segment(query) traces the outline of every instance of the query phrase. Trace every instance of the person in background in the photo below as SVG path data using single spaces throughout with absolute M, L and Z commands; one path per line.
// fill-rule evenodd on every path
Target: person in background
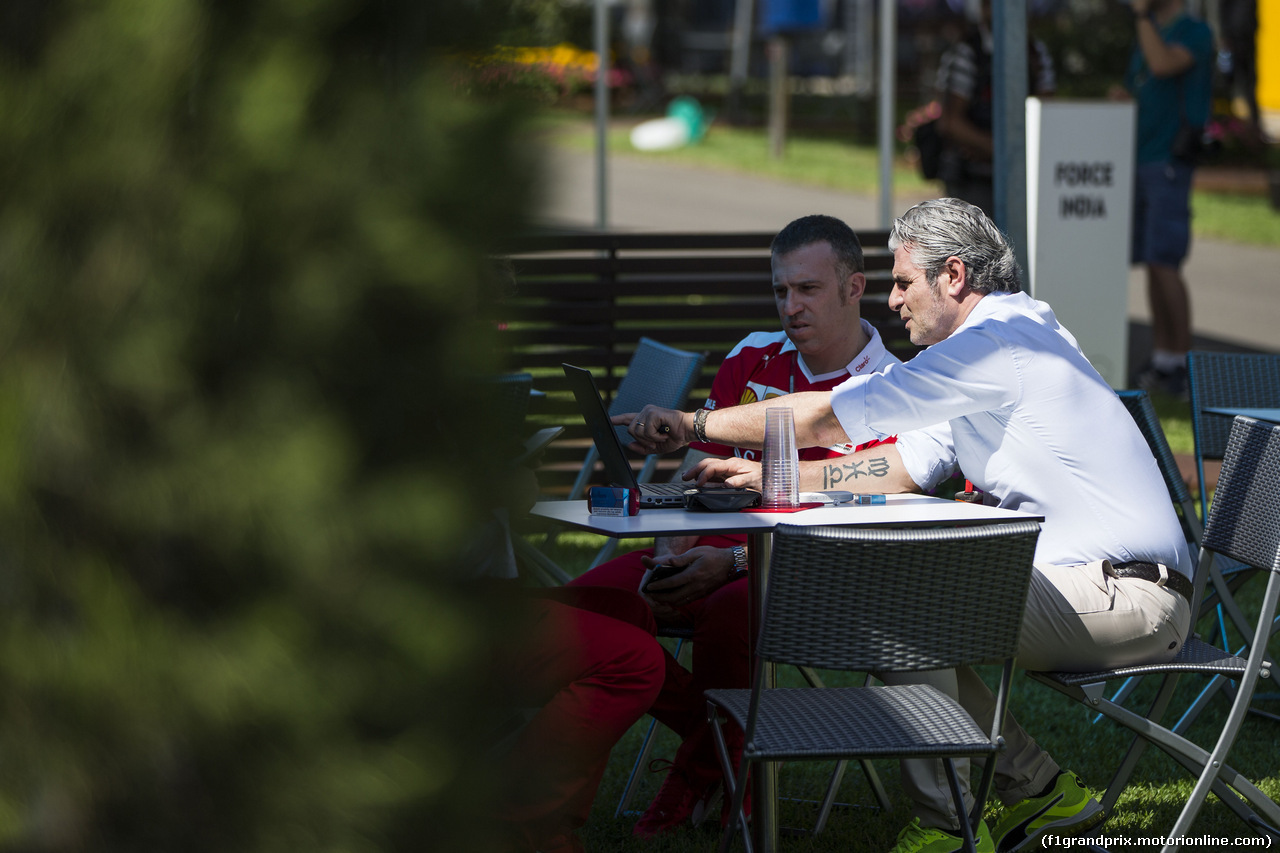
M 942 108 L 938 128 L 946 142 L 939 170 L 947 195 L 969 201 L 994 218 L 993 62 L 994 42 L 991 29 L 992 13 L 991 0 L 982 0 L 979 20 L 970 26 L 965 37 L 948 48 L 941 57 L 937 78 L 937 88 Z M 1029 37 L 1027 46 L 1028 94 L 1047 98 L 1056 92 L 1053 61 L 1043 42 Z
M 1210 111 L 1211 85 L 1215 50 L 1212 32 L 1204 22 L 1187 15 L 1184 0 L 1132 0 L 1136 41 L 1123 85 L 1137 105 L 1137 127 L 1132 262 L 1146 265 L 1148 297 L 1152 319 L 1153 351 L 1150 363 L 1138 375 L 1139 386 L 1184 397 L 1187 392 L 1186 354 L 1193 343 L 1190 299 L 1181 268 L 1189 250 L 1191 234 L 1190 198 L 1195 153 Z

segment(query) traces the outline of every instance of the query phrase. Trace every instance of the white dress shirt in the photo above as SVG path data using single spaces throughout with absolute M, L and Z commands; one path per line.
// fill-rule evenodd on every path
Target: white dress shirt
M 1112 390 L 1082 354 L 1073 336 L 1058 323 L 1048 305 L 1023 294 L 991 293 L 982 298 L 952 336 L 924 350 L 907 363 L 890 366 L 882 373 L 852 378 L 832 391 L 832 409 L 853 443 L 900 433 L 898 448 L 908 472 L 917 484 L 927 489 L 958 470 L 1002 506 L 1045 516 L 1035 561 L 1065 567 L 1103 559 L 1162 563 L 1190 577 L 1192 568 L 1188 549 L 1159 468 L 1137 425 Z M 950 446 L 943 430 L 907 436 L 907 432 L 943 422 L 950 422 Z

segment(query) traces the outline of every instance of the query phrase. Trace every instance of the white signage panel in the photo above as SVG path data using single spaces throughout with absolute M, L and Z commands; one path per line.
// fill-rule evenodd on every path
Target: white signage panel
M 1054 101 L 1029 98 L 1027 104 L 1028 277 L 1032 296 L 1048 303 L 1061 323 L 1075 336 L 1082 350 L 1103 377 L 1116 389 L 1127 386 L 1128 280 L 1133 188 L 1135 112 L 1131 103 Z

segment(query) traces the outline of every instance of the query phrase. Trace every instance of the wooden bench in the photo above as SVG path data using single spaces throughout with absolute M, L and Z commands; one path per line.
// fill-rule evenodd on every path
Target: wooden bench
M 535 388 L 547 395 L 530 412 L 531 425 L 564 425 L 566 434 L 548 449 L 538 473 L 545 492 L 565 493 L 581 465 L 590 441 L 572 398 L 564 385 L 561 362 L 591 369 L 607 401 L 624 374 L 637 341 L 644 335 L 666 344 L 707 355 L 703 373 L 690 396 L 690 408 L 705 401 L 716 371 L 729 350 L 749 332 L 781 328 L 772 295 L 769 247 L 774 233 L 642 234 L 543 234 L 517 241 L 508 252 L 516 282 L 516 295 L 494 307 L 511 370 L 533 373 Z M 884 231 L 858 231 L 866 259 L 868 287 L 862 301 L 862 316 L 878 328 L 891 352 L 906 360 L 916 353 L 899 318 L 887 305 L 893 260 Z M 657 476 L 664 479 L 678 460 L 672 459 Z

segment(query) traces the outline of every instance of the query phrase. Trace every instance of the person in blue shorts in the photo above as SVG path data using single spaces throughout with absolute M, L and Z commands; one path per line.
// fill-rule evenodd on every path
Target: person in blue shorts
M 1181 269 L 1190 245 L 1190 199 L 1195 149 L 1194 143 L 1209 117 L 1215 39 L 1207 24 L 1186 14 L 1185 0 L 1132 0 L 1137 38 L 1125 79 L 1125 88 L 1137 103 L 1137 138 L 1132 261 L 1147 267 L 1148 298 L 1152 317 L 1153 349 L 1151 362 L 1137 379 L 1142 387 L 1184 396 L 1187 382 L 1186 355 L 1192 343 L 1190 299 Z

